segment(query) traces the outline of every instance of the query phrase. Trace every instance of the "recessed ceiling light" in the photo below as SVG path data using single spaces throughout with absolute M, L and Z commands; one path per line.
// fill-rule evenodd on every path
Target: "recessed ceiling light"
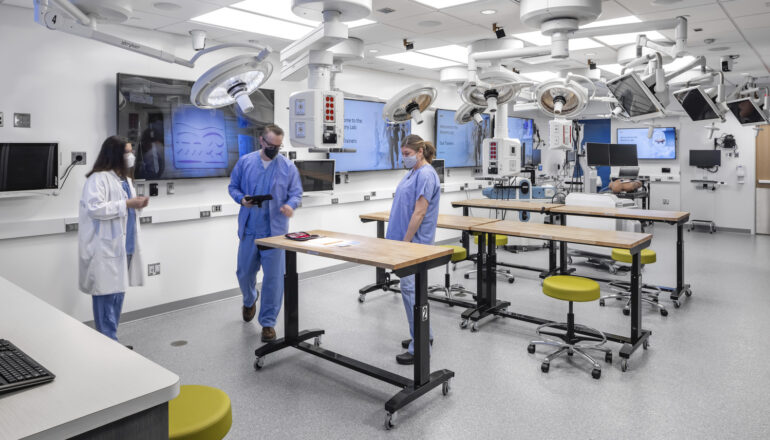
M 231 5 L 232 8 L 240 9 L 258 14 L 309 26 L 316 27 L 322 22 L 301 17 L 295 14 L 291 8 L 291 2 L 285 0 L 273 1 L 269 7 L 265 7 L 265 0 L 246 0 Z M 357 27 L 375 23 L 374 21 L 366 19 L 362 19 L 346 23 L 350 29 Z
M 491 9 L 481 10 L 481 14 L 488 15 L 492 15 L 497 13 L 497 10 Z
M 466 64 L 468 60 L 468 51 L 466 47 L 458 45 L 448 45 L 427 49 L 420 49 L 418 52 L 437 57 L 446 59 L 460 63 Z
M 431 69 L 435 69 L 459 65 L 458 63 L 440 58 L 439 58 L 412 51 L 388 55 L 378 56 L 378 58 L 393 62 Z
M 223 8 L 192 18 L 190 21 L 201 23 L 248 32 L 290 40 L 295 40 L 300 38 L 310 32 L 313 28 L 309 26 L 302 25 L 230 8 Z
M 446 8 L 473 2 L 478 0 L 414 0 L 417 2 L 438 9 Z
M 182 8 L 180 5 L 174 3 L 168 2 L 157 2 L 152 5 L 157 9 L 165 11 L 174 11 L 178 10 Z

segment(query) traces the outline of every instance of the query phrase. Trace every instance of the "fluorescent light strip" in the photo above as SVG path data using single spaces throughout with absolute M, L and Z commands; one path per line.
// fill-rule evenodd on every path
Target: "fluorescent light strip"
M 300 17 L 293 12 L 291 8 L 291 0 L 271 0 L 267 2 L 264 0 L 245 0 L 232 5 L 230 7 L 270 17 L 308 26 L 317 27 L 321 22 Z M 365 19 L 362 19 L 346 23 L 350 29 L 374 23 L 376 21 Z
M 459 63 L 412 51 L 408 51 L 389 55 L 378 56 L 378 58 L 388 61 L 430 69 L 435 69 L 454 66 L 457 66 Z
M 463 64 L 467 64 L 468 56 L 468 52 L 467 48 L 459 45 L 448 45 L 439 47 L 418 50 L 418 52 L 429 55 L 457 62 Z
M 478 0 L 413 0 L 419 3 L 438 9 L 441 9 L 455 6 L 470 3 L 477 1 Z
M 231 29 L 248 32 L 290 40 L 295 40 L 300 38 L 310 32 L 313 28 L 311 27 L 285 21 L 230 8 L 223 8 L 192 18 L 190 21 Z

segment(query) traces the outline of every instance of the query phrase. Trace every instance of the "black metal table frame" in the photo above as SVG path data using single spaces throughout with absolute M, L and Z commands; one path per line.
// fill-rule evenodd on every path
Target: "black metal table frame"
M 255 368 L 259 370 L 264 365 L 264 356 L 288 347 L 293 347 L 403 389 L 385 403 L 386 415 L 386 427 L 392 427 L 397 411 L 441 384 L 445 396 L 449 390 L 449 381 L 455 373 L 446 369 L 430 372 L 429 333 L 430 313 L 427 290 L 429 269 L 447 264 L 451 257 L 449 255 L 394 271 L 400 277 L 415 275 L 414 337 L 415 335 L 413 380 L 320 347 L 320 336 L 326 332 L 321 329 L 299 330 L 298 277 L 296 252 L 287 250 L 285 254 L 286 267 L 284 293 L 284 337 L 263 345 L 255 350 Z M 304 341 L 314 339 L 313 345 Z

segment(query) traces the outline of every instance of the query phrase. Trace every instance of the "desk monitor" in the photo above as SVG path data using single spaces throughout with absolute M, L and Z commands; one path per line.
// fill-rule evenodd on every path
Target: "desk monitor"
M 369 171 L 398 169 L 402 167 L 400 149 L 401 143 L 411 132 L 411 121 L 400 124 L 387 124 L 382 115 L 384 106 L 383 102 L 348 99 L 344 99 L 344 148 L 356 149 L 356 153 L 329 153 L 329 159 L 334 159 L 337 172 Z
M 532 152 L 532 160 L 531 165 L 536 166 L 540 165 L 541 163 L 541 156 L 542 150 L 538 149 L 534 149 Z
M 325 191 L 330 191 L 334 190 L 335 160 L 295 160 L 294 163 L 299 172 L 300 178 L 304 192 Z
M 627 115 L 634 120 L 642 120 L 662 116 L 664 107 L 645 83 L 640 79 L 636 73 L 632 72 L 608 81 L 606 85 L 614 97 L 618 100 L 618 104 Z
M 22 191 L 54 189 L 58 189 L 58 144 L 54 143 L 0 143 L 0 192 L 11 191 Z
M 445 180 L 445 160 L 443 159 L 434 159 L 431 163 L 431 164 L 435 170 L 439 177 L 440 183 L 443 184 Z
M 690 166 L 707 169 L 722 165 L 721 164 L 721 150 L 707 149 L 709 150 L 690 150 L 689 161 Z
M 617 144 L 634 144 L 637 148 L 637 157 L 641 160 L 659 160 L 676 159 L 676 131 L 675 127 L 654 127 L 652 136 L 649 138 L 649 128 L 617 128 Z
M 610 166 L 619 166 L 623 167 L 628 166 L 638 166 L 637 149 L 636 145 L 632 144 L 609 144 Z
M 728 102 L 727 101 L 727 106 L 741 125 L 746 126 L 760 125 L 770 123 L 767 116 L 759 106 L 749 98 L 745 98 Z
M 701 121 L 717 119 L 724 120 L 723 114 L 717 107 L 714 102 L 702 88 L 701 86 L 696 86 L 673 92 L 673 95 L 693 121 Z
M 470 122 L 460 125 L 455 122 L 456 111 L 441 109 L 437 109 L 435 117 L 435 133 L 437 157 L 443 159 L 447 168 L 464 167 L 474 167 L 480 165 L 482 146 L 483 140 L 491 135 L 490 114 L 482 113 L 483 122 L 480 126 L 474 122 Z
M 588 166 L 610 166 L 610 144 L 602 143 L 590 143 L 590 142 L 585 145 Z

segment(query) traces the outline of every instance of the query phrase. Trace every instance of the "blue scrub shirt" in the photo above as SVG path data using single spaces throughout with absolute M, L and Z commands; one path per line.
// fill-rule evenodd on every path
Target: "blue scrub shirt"
M 269 201 L 264 201 L 261 208 L 255 206 L 251 208 L 249 214 L 245 227 L 245 235 L 251 236 L 258 238 L 271 237 Z M 251 194 L 256 195 L 261 195 L 270 194 L 274 175 L 276 168 L 276 160 L 270 162 L 267 168 L 260 166 L 255 167 L 257 175 L 256 178 L 256 186 Z
M 399 183 L 397 187 L 391 209 L 386 238 L 393 240 L 403 241 L 407 231 L 409 223 L 414 212 L 416 202 L 422 195 L 428 202 L 428 207 L 425 217 L 419 227 L 412 240 L 412 243 L 433 244 L 435 237 L 439 209 L 440 183 L 438 175 L 429 163 L 415 170 L 410 170 Z
M 126 243 L 126 251 L 127 255 L 133 255 L 135 251 L 136 213 L 134 208 L 127 208 L 127 214 L 128 212 L 127 220 Z M 123 179 L 122 184 L 123 189 L 129 198 L 132 198 L 131 193 L 128 181 Z

